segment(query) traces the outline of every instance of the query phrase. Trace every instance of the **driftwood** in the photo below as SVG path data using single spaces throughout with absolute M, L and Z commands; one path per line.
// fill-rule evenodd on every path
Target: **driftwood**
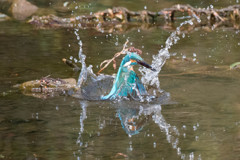
M 153 12 L 145 10 L 141 11 L 134 12 L 127 9 L 123 7 L 116 7 L 102 11 L 97 12 L 91 15 L 85 15 L 69 18 L 63 18 L 52 15 L 43 16 L 41 17 L 37 16 L 33 16 L 28 22 L 35 25 L 40 28 L 68 27 L 71 28 L 95 28 L 99 31 L 103 31 L 106 29 L 110 28 L 114 26 L 114 29 L 124 28 L 126 25 L 139 26 L 139 24 L 143 24 L 148 26 L 151 25 L 155 26 L 162 22 L 167 23 L 174 22 L 182 17 L 187 18 L 192 18 L 198 20 L 197 24 L 201 26 L 211 25 L 217 27 L 226 24 L 232 23 L 234 25 L 239 23 L 240 17 L 240 5 L 235 5 L 220 9 L 208 8 L 195 8 L 189 5 L 182 5 L 178 4 L 173 6 L 170 8 L 166 8 L 158 12 Z M 239 29 L 238 25 L 237 28 L 236 29 Z

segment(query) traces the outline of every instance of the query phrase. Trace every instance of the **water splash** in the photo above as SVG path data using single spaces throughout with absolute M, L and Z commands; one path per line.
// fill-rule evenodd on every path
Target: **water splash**
M 125 112 L 122 105 L 120 108 L 117 112 L 118 112 L 118 116 L 125 131 L 130 136 L 137 134 L 142 130 L 142 126 L 138 126 L 134 123 L 130 121 L 128 116 L 134 116 L 130 119 L 141 119 L 141 115 L 147 116 L 151 116 L 152 119 L 162 132 L 166 134 L 166 139 L 173 149 L 175 149 L 178 155 L 184 160 L 187 156 L 181 152 L 181 148 L 179 146 L 179 140 L 178 138 L 180 134 L 177 127 L 173 126 L 167 122 L 161 112 L 161 105 L 153 105 L 141 107 L 137 115 L 135 116 L 128 114 L 132 112 Z M 143 76 L 141 80 L 145 86 L 155 86 L 158 90 L 162 92 L 160 89 L 159 73 L 161 70 L 167 59 L 171 58 L 170 57 L 169 49 L 180 40 L 180 37 L 184 38 L 186 34 L 182 34 L 181 29 L 184 25 L 193 25 L 193 21 L 191 19 L 180 24 L 180 26 L 173 32 L 171 34 L 168 38 L 165 43 L 165 47 L 159 51 L 157 55 L 153 55 L 152 66 L 154 68 L 158 71 L 157 72 L 153 72 L 148 69 L 144 68 L 140 68 L 139 70 Z M 79 29 L 75 29 L 74 33 L 77 37 L 79 48 L 78 56 L 80 62 L 82 66 L 80 74 L 78 80 L 77 87 L 82 89 L 83 86 L 87 84 L 87 85 L 91 86 L 91 84 L 95 83 L 99 85 L 100 83 L 95 82 L 102 82 L 106 79 L 106 75 L 101 75 L 97 76 L 93 73 L 91 64 L 88 68 L 85 62 L 86 56 L 83 52 L 83 47 L 82 49 L 83 44 L 78 33 Z M 84 131 L 84 121 L 87 117 L 86 112 L 87 112 L 87 108 L 85 103 L 81 103 L 82 108 L 82 112 L 80 116 L 80 126 L 79 135 L 76 143 L 80 146 L 83 146 L 82 134 Z M 83 89 L 83 90 L 87 97 L 91 97 L 92 89 L 97 87 L 93 85 L 88 92 L 87 88 Z M 189 159 L 194 159 L 194 154 L 193 152 L 189 155 Z M 137 92 L 136 92 L 139 96 L 141 101 L 143 101 L 145 97 L 143 97 Z M 157 142 L 154 142 L 153 146 L 156 147 Z M 132 145 L 131 143 L 129 149 L 132 150 Z M 199 17 L 195 17 L 200 23 L 200 19 L 197 19 Z M 117 40 L 116 45 L 118 45 L 118 39 Z M 137 88 L 133 85 L 133 89 Z M 103 129 L 100 126 L 99 129 Z M 132 103 L 128 105 L 133 105 Z M 141 123 L 145 121 L 140 121 Z
M 137 104 L 130 104 L 130 103 L 126 101 L 127 102 L 121 101 L 123 102 L 119 102 L 117 110 L 117 115 L 119 119 L 121 122 L 122 127 L 128 136 L 131 137 L 134 135 L 139 134 L 146 124 L 150 119 L 159 127 L 160 131 L 166 135 L 166 139 L 169 144 L 171 144 L 172 148 L 176 150 L 178 156 L 183 156 L 181 149 L 179 146 L 179 138 L 180 134 L 178 128 L 175 126 L 167 122 L 161 112 L 162 110 L 161 104 L 155 104 L 157 105 L 152 104 L 142 105 L 138 106 Z M 156 147 L 157 142 L 154 142 L 153 146 Z M 148 138 L 151 134 L 147 134 Z M 152 133 L 152 137 L 154 136 Z
M 86 118 L 87 118 L 87 113 L 86 115 L 87 111 L 87 104 L 83 102 L 80 102 L 80 104 L 82 107 L 82 113 L 80 115 L 80 121 L 79 119 L 80 123 L 80 128 L 79 135 L 77 139 L 76 143 L 80 145 L 78 146 L 82 146 L 83 144 L 83 140 L 80 138 L 82 138 L 82 134 L 84 131 L 84 123 L 83 123 Z
M 87 70 L 85 61 L 86 57 L 83 53 L 82 44 L 82 40 L 81 42 L 80 37 L 78 33 L 79 29 L 75 29 L 74 34 L 76 35 L 77 39 L 79 42 L 78 41 L 79 49 L 78 56 L 81 64 L 82 66 L 80 74 L 78 79 L 77 86 L 79 89 L 83 83 L 86 82 L 87 78 Z
M 177 151 L 180 155 L 180 150 L 181 150 L 178 146 L 179 141 L 177 137 L 181 134 L 179 132 L 177 128 L 178 127 L 172 126 L 168 123 L 166 121 L 161 113 L 161 106 L 159 105 L 155 105 L 151 107 L 153 113 L 154 111 L 154 114 L 152 116 L 153 121 L 159 126 L 160 130 L 166 134 L 166 138 L 169 144 L 170 143 L 172 145 L 173 149 L 177 149 Z
M 192 20 L 189 20 L 182 22 L 176 29 L 175 31 L 171 33 L 171 34 L 168 38 L 165 43 L 165 47 L 159 51 L 157 55 L 153 55 L 152 65 L 150 65 L 158 71 L 154 72 L 142 67 L 138 69 L 141 72 L 142 76 L 141 80 L 145 86 L 152 86 L 157 88 L 160 93 L 161 91 L 160 87 L 159 74 L 160 72 L 167 59 L 171 58 L 170 57 L 169 49 L 180 40 L 180 35 L 184 33 L 181 32 L 181 28 L 185 25 L 190 24 L 188 25 L 193 25 L 193 21 Z M 197 21 L 200 22 L 201 20 L 196 16 Z M 184 39 L 184 36 L 183 37 Z

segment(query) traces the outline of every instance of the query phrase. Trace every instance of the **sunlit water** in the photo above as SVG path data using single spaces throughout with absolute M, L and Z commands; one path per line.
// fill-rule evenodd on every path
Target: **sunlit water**
M 0 88 L 1 92 L 0 101 L 0 159 L 125 159 L 234 159 L 240 159 L 240 127 L 239 72 L 215 70 L 210 74 L 201 73 L 177 75 L 183 71 L 187 71 L 199 68 L 202 70 L 216 66 L 226 66 L 239 60 L 239 31 L 219 29 L 209 32 L 200 30 L 184 35 L 173 33 L 169 33 L 160 29 L 144 30 L 138 28 L 122 35 L 115 34 L 101 33 L 91 30 L 35 30 L 30 26 L 13 22 L 1 22 L 2 29 L 0 38 L 1 68 Z M 161 92 L 158 101 L 144 102 L 126 100 L 118 101 L 91 101 L 65 96 L 52 98 L 44 100 L 26 96 L 11 87 L 12 85 L 33 79 L 37 79 L 50 74 L 54 77 L 66 78 L 71 77 L 78 79 L 78 86 L 88 82 L 86 68 L 96 73 L 99 69 L 99 64 L 105 59 L 111 58 L 116 52 L 121 50 L 125 41 L 129 36 L 130 44 L 143 50 L 143 58 L 157 68 L 159 72 L 149 79 L 148 75 L 149 71 L 144 71 L 141 67 L 139 75 L 143 72 L 142 79 L 150 93 Z M 62 57 L 72 57 L 80 61 L 83 65 L 81 74 L 75 73 L 61 62 Z M 110 66 L 104 72 L 105 76 L 117 72 Z M 180 59 L 180 63 L 175 67 L 172 59 Z M 192 61 L 185 62 L 184 58 L 190 58 Z M 175 39 L 168 41 L 172 35 Z

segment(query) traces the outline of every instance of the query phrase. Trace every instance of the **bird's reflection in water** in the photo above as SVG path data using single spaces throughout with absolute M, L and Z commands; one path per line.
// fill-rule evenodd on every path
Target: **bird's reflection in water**
M 118 107 L 117 112 L 118 117 L 121 122 L 122 127 L 129 136 L 139 134 L 144 127 L 149 121 L 153 121 L 154 123 L 158 125 L 159 129 L 166 134 L 166 138 L 169 143 L 171 143 L 173 148 L 176 149 L 180 150 L 180 148 L 178 148 L 178 140 L 179 132 L 177 128 L 178 127 L 173 126 L 167 122 L 161 112 L 162 109 L 161 104 L 141 104 L 137 106 L 134 106 L 130 103 L 125 101 L 120 103 L 121 106 Z
M 119 101 L 116 103 L 112 103 L 114 105 L 112 106 L 116 108 L 116 114 L 120 122 L 123 129 L 129 137 L 142 133 L 140 132 L 143 130 L 145 125 L 152 121 L 156 124 L 162 133 L 165 133 L 167 141 L 171 144 L 173 149 L 176 149 L 178 155 L 182 156 L 180 147 L 178 145 L 179 139 L 178 141 L 179 133 L 177 127 L 171 125 L 171 124 L 167 122 L 162 114 L 162 106 L 160 106 L 169 102 L 170 103 L 168 94 L 164 94 L 161 98 L 162 98 L 162 103 L 144 103 L 133 101 L 125 100 Z M 82 137 L 82 135 L 84 131 L 84 121 L 86 121 L 87 117 L 87 103 L 81 100 L 80 104 L 82 108 L 82 111 L 80 115 L 80 125 L 79 136 L 77 140 L 77 144 L 80 146 L 83 146 L 83 142 L 85 143 Z M 103 102 L 106 103 L 110 103 L 112 102 Z
M 134 135 L 139 133 L 150 118 L 151 119 L 152 114 L 148 115 L 142 115 L 141 111 L 143 110 L 142 107 L 141 105 L 141 110 L 136 109 L 134 108 L 122 107 L 117 110 L 117 114 L 119 119 L 120 119 L 122 127 L 129 136 Z

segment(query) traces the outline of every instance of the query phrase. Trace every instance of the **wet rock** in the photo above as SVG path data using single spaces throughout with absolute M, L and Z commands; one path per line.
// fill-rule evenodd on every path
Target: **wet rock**
M 38 9 L 38 7 L 25 0 L 13 0 L 12 4 L 10 8 L 10 11 L 13 17 L 18 20 L 24 20 L 28 17 L 34 14 Z
M 56 78 L 43 77 L 42 79 L 38 80 L 34 80 L 25 82 L 19 85 L 15 85 L 14 87 L 16 87 L 20 89 L 23 93 L 23 94 L 36 97 L 39 98 L 44 98 L 57 96 L 62 95 L 69 95 L 73 94 L 76 89 L 76 80 L 72 78 L 64 79 L 58 79 L 60 78 L 54 79 Z

